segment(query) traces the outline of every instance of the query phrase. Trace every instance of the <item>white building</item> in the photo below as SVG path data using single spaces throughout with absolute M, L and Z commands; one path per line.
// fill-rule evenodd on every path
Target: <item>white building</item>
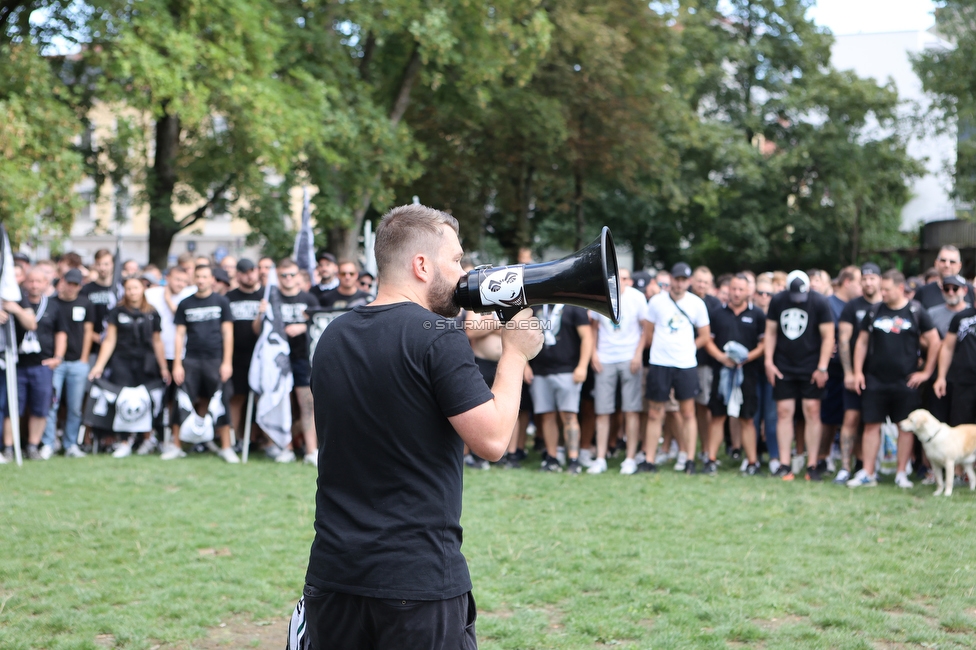
M 912 68 L 910 57 L 931 49 L 952 48 L 951 44 L 936 34 L 933 28 L 925 30 L 837 35 L 832 50 L 832 64 L 838 70 L 852 70 L 860 77 L 872 78 L 882 85 L 893 80 L 901 100 L 907 104 L 902 108 L 904 114 L 911 113 L 914 104 L 924 111 L 931 104 L 923 91 L 921 81 Z M 928 174 L 914 181 L 911 188 L 913 197 L 902 211 L 902 229 L 915 230 L 920 222 L 955 219 L 957 206 L 949 195 L 953 180 L 945 168 L 954 164 L 957 150 L 955 133 L 939 135 L 930 132 L 917 134 L 908 141 L 908 153 L 918 159 L 924 159 Z

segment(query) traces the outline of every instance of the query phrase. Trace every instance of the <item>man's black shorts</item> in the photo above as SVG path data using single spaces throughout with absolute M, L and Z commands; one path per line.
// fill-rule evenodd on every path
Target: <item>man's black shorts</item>
M 697 368 L 682 369 L 651 364 L 648 369 L 646 388 L 646 398 L 651 402 L 665 403 L 669 401 L 672 387 L 674 390 L 675 399 L 679 402 L 694 398 L 699 394 L 700 390 Z
M 291 358 L 290 363 L 295 387 L 306 387 L 310 386 L 310 376 L 311 366 L 310 361 L 306 358 L 302 358 L 297 360 Z
M 843 406 L 845 411 L 851 410 L 860 412 L 862 408 L 862 402 L 861 395 L 845 388 L 843 394 Z
M 429 650 L 442 649 L 476 650 L 477 646 L 475 631 L 476 607 L 474 599 L 470 592 L 450 599 L 433 601 L 381 599 L 324 591 L 306 583 L 304 590 L 306 625 L 306 645 L 300 650 Z
M 739 417 L 743 419 L 752 419 L 758 410 L 758 373 L 748 371 L 743 373 L 743 381 L 741 385 L 742 399 Z M 719 369 L 712 383 L 712 389 L 709 404 L 709 408 L 713 416 L 727 416 L 728 406 L 724 402 L 719 392 L 722 373 Z
M 493 361 L 486 359 L 475 357 L 476 364 L 479 368 L 486 383 L 489 388 L 492 387 L 497 370 L 498 361 Z
M 234 395 L 240 395 L 247 396 L 250 390 L 248 378 L 251 360 L 251 356 L 235 356 L 232 358 L 233 372 L 231 380 L 233 385 Z
M 181 387 L 194 404 L 200 399 L 210 400 L 218 390 L 222 390 L 222 402 L 225 412 L 214 423 L 216 427 L 229 425 L 230 398 L 233 394 L 233 388 L 230 381 L 220 382 L 220 359 L 194 359 L 186 358 L 183 362 L 185 377 Z
M 773 399 L 776 401 L 801 399 L 814 400 L 822 400 L 825 391 L 812 382 L 810 377 L 801 378 L 791 377 L 785 377 L 781 379 L 777 377 L 773 390 Z
M 971 424 L 976 423 L 976 385 L 962 385 L 954 383 L 949 383 L 947 389 L 950 402 L 950 413 L 949 422 L 950 426 L 958 426 L 962 424 Z
M 862 392 L 862 422 L 871 424 L 882 423 L 889 417 L 893 423 L 897 423 L 905 419 L 911 412 L 919 407 L 921 402 L 918 390 L 912 389 L 902 386 L 884 387 L 871 387 Z
M 822 400 L 821 409 L 821 420 L 823 424 L 832 425 L 841 425 L 843 422 L 844 406 L 843 394 L 845 390 L 843 381 L 843 377 L 837 378 L 832 376 L 826 383 Z

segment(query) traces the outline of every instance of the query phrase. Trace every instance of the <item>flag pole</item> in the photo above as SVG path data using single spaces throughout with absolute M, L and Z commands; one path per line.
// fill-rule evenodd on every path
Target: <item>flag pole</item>
M 8 344 L 4 352 L 8 402 L 8 410 L 12 433 L 16 464 L 21 467 L 23 462 L 20 435 L 20 425 L 19 402 L 15 351 L 12 347 L 16 342 L 12 317 L 8 322 Z
M 251 438 L 250 434 L 252 425 L 252 411 L 254 400 L 254 390 L 249 390 L 248 398 L 246 403 L 245 422 L 243 436 L 242 459 L 242 464 L 246 464 L 248 460 L 250 440 Z

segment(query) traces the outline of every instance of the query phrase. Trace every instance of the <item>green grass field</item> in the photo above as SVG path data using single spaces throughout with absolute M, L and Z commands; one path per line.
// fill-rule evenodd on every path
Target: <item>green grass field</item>
M 619 476 L 616 463 L 602 476 L 544 475 L 534 471 L 466 471 L 463 550 L 469 562 L 481 616 L 477 625 L 482 649 L 634 647 L 639 648 L 976 648 L 976 495 L 959 488 L 951 499 L 934 498 L 928 485 L 904 493 L 887 483 L 873 490 L 855 491 L 827 484 L 785 483 L 767 478 L 745 478 L 728 469 L 716 477 L 678 475 L 668 468 L 657 475 Z M 259 461 L 232 467 L 210 455 L 165 464 L 156 458 L 53 460 L 0 469 L 0 649 L 101 649 L 108 637 L 120 648 L 146 649 L 158 644 L 198 639 L 227 618 L 264 619 L 287 616 L 300 592 L 312 530 L 314 469 Z

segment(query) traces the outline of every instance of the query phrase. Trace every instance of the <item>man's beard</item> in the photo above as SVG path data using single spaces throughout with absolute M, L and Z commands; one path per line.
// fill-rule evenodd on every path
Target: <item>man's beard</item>
M 459 314 L 460 307 L 455 300 L 455 293 L 456 283 L 453 283 L 436 269 L 433 282 L 428 291 L 428 295 L 429 309 L 436 314 L 449 318 L 453 318 Z

